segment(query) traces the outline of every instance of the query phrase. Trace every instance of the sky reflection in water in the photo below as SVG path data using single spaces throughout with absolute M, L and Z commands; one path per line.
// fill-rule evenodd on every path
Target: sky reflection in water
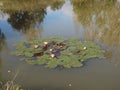
M 14 26 L 19 26 L 19 22 L 17 25 L 15 24 L 13 19 L 10 19 L 10 15 L 15 15 L 15 19 L 19 14 L 19 20 L 21 16 L 21 12 L 17 12 L 17 14 L 7 14 L 4 12 L 0 11 L 0 28 L 4 34 L 5 38 L 5 44 L 1 46 L 1 51 L 0 63 L 2 67 L 0 67 L 2 70 L 2 75 L 4 80 L 10 79 L 14 74 L 15 73 L 17 68 L 18 68 L 22 71 L 21 72 L 19 76 L 17 76 L 21 78 L 16 80 L 21 83 L 23 86 L 28 87 L 34 88 L 40 85 L 42 88 L 45 87 L 51 87 L 52 89 L 56 87 L 62 87 L 62 89 L 69 90 L 85 89 L 90 90 L 90 89 L 95 90 L 113 90 L 113 88 L 117 90 L 119 90 L 120 88 L 118 84 L 119 82 L 120 84 L 120 71 L 119 67 L 120 65 L 120 59 L 119 61 L 120 55 L 120 46 L 119 48 L 120 42 L 120 28 L 119 26 L 120 12 L 117 7 L 118 3 L 111 3 L 106 7 L 101 8 L 99 4 L 89 2 L 88 6 L 83 4 L 84 9 L 79 6 L 79 2 L 72 0 L 71 1 L 67 0 L 66 1 L 61 7 L 61 8 L 53 10 L 49 4 L 46 8 L 46 11 L 44 11 L 40 14 L 43 14 L 43 19 L 37 18 L 40 16 L 35 16 L 36 20 L 32 16 L 34 15 L 30 15 L 29 16 L 30 12 L 23 12 L 26 13 L 27 17 L 32 18 L 32 20 L 22 22 L 24 26 L 20 26 L 19 29 L 14 27 Z M 98 42 L 99 45 L 107 51 L 107 54 L 106 54 L 108 61 L 104 60 L 95 60 L 87 62 L 85 67 L 80 69 L 68 70 L 59 71 L 43 69 L 44 68 L 40 67 L 28 65 L 26 63 L 19 61 L 17 57 L 11 56 L 10 51 L 10 50 L 14 49 L 13 47 L 13 43 L 15 43 L 23 39 L 32 39 L 36 38 L 47 37 L 48 36 L 73 37 L 75 37 L 79 38 L 83 40 L 93 40 L 94 42 Z M 9 69 L 13 70 L 12 71 L 12 75 L 8 75 L 7 70 Z M 25 27 L 24 24 L 26 22 L 30 22 L 28 27 Z M 69 88 L 68 84 L 71 83 L 73 86 Z M 102 1 L 102 5 L 107 4 Z M 32 82 L 28 82 L 29 78 Z M 111 14 L 111 11 L 113 12 L 115 13 Z M 24 28 L 27 28 L 25 32 Z M 107 29 L 105 28 L 106 26 L 107 24 Z M 39 13 L 39 11 L 35 13 Z M 21 21 L 23 21 L 22 18 Z M 111 30 L 108 29 L 110 28 Z

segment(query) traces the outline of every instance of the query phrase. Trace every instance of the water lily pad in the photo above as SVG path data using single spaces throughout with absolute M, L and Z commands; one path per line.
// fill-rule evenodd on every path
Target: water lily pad
M 80 39 L 72 38 L 39 38 L 41 39 L 31 41 L 27 41 L 27 40 L 22 41 L 15 45 L 16 49 L 17 50 L 13 51 L 13 54 L 17 56 L 21 56 L 21 60 L 25 60 L 27 63 L 32 64 L 45 65 L 47 67 L 52 68 L 56 68 L 57 66 L 61 66 L 65 68 L 70 68 L 79 67 L 83 66 L 83 62 L 92 58 L 104 58 L 104 50 L 103 50 L 93 42 L 91 41 L 89 41 L 81 42 Z M 38 45 L 39 47 L 35 49 L 34 46 L 34 45 Z M 47 42 L 47 44 L 44 44 L 44 42 Z M 50 54 L 54 54 L 53 56 Z M 51 52 L 50 50 L 51 48 Z

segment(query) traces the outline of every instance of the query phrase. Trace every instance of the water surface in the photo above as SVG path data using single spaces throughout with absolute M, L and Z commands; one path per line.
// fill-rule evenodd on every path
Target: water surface
M 20 6 L 18 2 L 13 0 L 14 5 L 10 4 L 7 4 L 6 0 L 1 0 L 2 5 L 0 4 L 1 11 L 0 12 L 0 28 L 2 32 L 2 35 L 0 35 L 0 80 L 3 81 L 11 80 L 18 71 L 20 71 L 15 81 L 17 83 L 21 85 L 26 89 L 35 90 L 120 90 L 120 59 L 119 61 L 120 55 L 120 46 L 119 48 L 120 42 L 120 4 L 117 0 L 115 1 L 90 1 L 68 0 L 62 1 L 64 0 L 51 0 L 51 2 L 47 1 L 42 1 L 43 3 L 34 2 L 30 1 L 31 3 L 23 1 L 29 5 L 27 6 L 22 2 Z M 30 65 L 23 61 L 20 61 L 18 57 L 11 55 L 10 52 L 14 50 L 13 44 L 18 42 L 24 39 L 32 40 L 33 39 L 47 37 L 52 37 L 50 36 L 68 37 L 66 38 L 74 37 L 79 38 L 82 40 L 91 40 L 98 44 L 101 48 L 106 50 L 106 59 L 92 59 L 86 62 L 85 63 L 84 67 L 80 68 L 68 69 L 53 69 L 53 70 L 46 68 L 43 66 L 34 65 Z M 12 72 L 8 73 L 8 71 L 9 70 Z

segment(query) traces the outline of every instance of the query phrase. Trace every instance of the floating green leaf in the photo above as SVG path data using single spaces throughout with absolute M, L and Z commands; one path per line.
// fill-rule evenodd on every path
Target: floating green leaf
M 83 62 L 92 58 L 104 58 L 104 50 L 100 49 L 100 47 L 96 45 L 96 44 L 91 41 L 86 41 L 82 42 L 78 39 L 74 38 L 58 38 L 54 37 L 56 38 L 41 38 L 37 40 L 30 41 L 24 40 L 15 45 L 16 49 L 13 53 L 13 54 L 17 56 L 21 56 L 21 60 L 25 60 L 26 62 L 30 64 L 34 64 L 45 65 L 47 67 L 52 68 L 56 68 L 57 66 L 61 66 L 65 68 L 68 68 L 79 67 L 83 66 Z M 60 55 L 55 57 L 51 57 L 51 54 L 50 49 L 55 50 L 59 49 Z M 43 50 L 44 46 L 44 42 L 48 42 L 48 45 L 46 50 Z M 36 44 L 40 47 L 35 49 L 34 46 Z M 49 44 L 52 42 L 54 42 L 54 44 Z M 62 44 L 64 45 L 61 45 Z M 59 46 L 60 45 L 62 46 Z

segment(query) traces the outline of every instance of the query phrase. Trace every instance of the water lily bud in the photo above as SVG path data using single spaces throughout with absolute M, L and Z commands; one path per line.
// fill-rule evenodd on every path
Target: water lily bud
M 45 45 L 49 44 L 47 43 L 49 42 L 44 42 Z
M 38 45 L 34 45 L 34 47 L 36 50 L 39 46 Z
M 88 47 L 84 47 L 83 50 L 86 50 L 87 48 Z
M 55 57 L 55 54 L 53 54 L 49 55 L 53 58 Z
M 53 51 L 51 48 L 49 51 Z

